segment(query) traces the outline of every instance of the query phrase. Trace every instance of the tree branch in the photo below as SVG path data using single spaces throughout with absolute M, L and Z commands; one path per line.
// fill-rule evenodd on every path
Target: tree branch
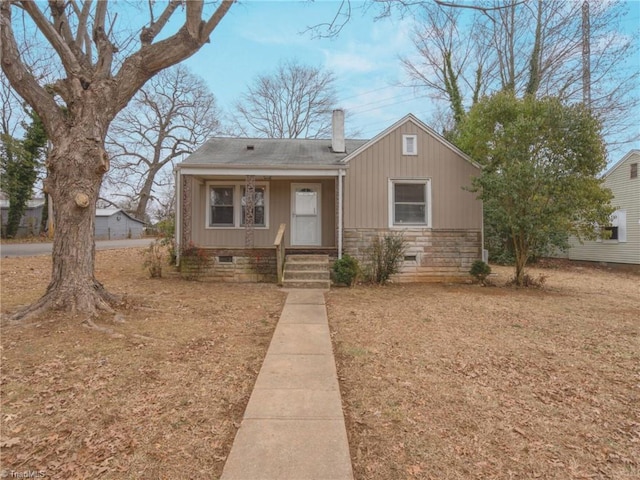
M 146 81 L 159 71 L 180 62 L 193 54 L 207 41 L 210 34 L 237 0 L 223 0 L 211 17 L 200 31 L 197 37 L 190 36 L 187 21 L 178 32 L 166 39 L 154 44 L 148 44 L 160 31 L 168 19 L 159 20 L 152 26 L 147 34 L 143 31 L 144 42 L 141 49 L 126 59 L 116 76 L 116 84 L 120 86 L 117 93 L 118 103 L 116 110 L 122 109 Z M 163 15 L 169 10 L 168 6 Z M 195 1 L 187 4 L 196 3 Z
M 58 33 L 52 24 L 49 22 L 35 2 L 26 0 L 21 0 L 21 4 L 26 12 L 28 13 L 38 28 L 58 54 L 63 65 L 67 73 L 78 77 L 82 76 L 83 70 L 78 60 L 68 45 Z M 6 3 L 8 9 L 10 9 L 10 2 L 3 2 L 3 9 Z
M 0 50 L 2 54 L 1 68 L 16 91 L 29 103 L 43 120 L 44 125 L 49 127 L 46 132 L 51 139 L 62 133 L 61 129 L 66 128 L 61 111 L 51 95 L 44 90 L 39 84 L 21 60 L 11 23 L 11 3 L 3 0 L 0 4 Z
M 181 0 L 170 0 L 165 9 L 160 16 L 157 21 L 153 22 L 153 9 L 151 4 L 151 0 L 149 0 L 149 5 L 151 21 L 149 27 L 142 28 L 140 39 L 143 46 L 150 45 L 158 34 L 164 27 L 176 9 L 181 4 Z

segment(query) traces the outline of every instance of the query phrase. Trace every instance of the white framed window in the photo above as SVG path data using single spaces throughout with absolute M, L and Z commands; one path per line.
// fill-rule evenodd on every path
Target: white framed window
M 431 227 L 431 179 L 389 179 L 389 227 L 416 226 Z
M 417 155 L 417 135 L 402 135 L 403 149 L 403 155 Z
M 627 234 L 626 209 L 620 209 L 611 214 L 610 219 L 610 224 L 602 229 L 604 231 L 608 233 L 603 236 L 603 240 L 618 243 L 623 243 L 627 241 Z
M 246 186 L 244 182 L 237 182 L 221 181 L 221 182 L 207 182 L 207 201 L 206 228 L 243 228 L 246 209 Z M 255 228 L 268 228 L 268 183 L 256 183 L 255 190 L 254 223 Z

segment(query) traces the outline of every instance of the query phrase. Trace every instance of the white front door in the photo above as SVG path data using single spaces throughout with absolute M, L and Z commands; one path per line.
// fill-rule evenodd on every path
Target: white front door
M 321 245 L 321 234 L 320 195 L 321 189 L 319 184 L 292 184 L 292 201 L 291 210 L 292 214 L 291 225 L 291 245 L 307 246 L 317 246 Z

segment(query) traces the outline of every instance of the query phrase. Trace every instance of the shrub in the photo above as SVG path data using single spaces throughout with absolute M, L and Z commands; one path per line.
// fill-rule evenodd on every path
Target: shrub
M 407 246 L 402 234 L 392 234 L 388 233 L 381 237 L 375 237 L 366 253 L 367 261 L 367 266 L 365 270 L 365 277 L 369 282 L 384 286 L 389 280 L 392 275 L 399 272 L 403 262 Z
M 180 272 L 183 279 L 190 280 L 199 280 L 206 272 L 210 263 L 210 259 L 205 250 L 194 245 L 192 241 L 188 245 L 181 250 L 180 263 Z
M 345 254 L 342 258 L 335 261 L 333 267 L 334 278 L 337 284 L 344 284 L 351 287 L 355 282 L 360 272 L 359 263 L 357 259 L 347 254 Z
M 541 274 L 537 277 L 532 276 L 526 273 L 522 277 L 522 287 L 529 288 L 543 288 L 547 280 L 547 276 Z M 512 278 L 506 285 L 513 286 L 517 286 L 516 278 Z
M 479 282 L 483 285 L 483 286 L 487 284 L 487 279 L 491 272 L 491 268 L 488 264 L 481 260 L 476 260 L 472 265 L 469 273 Z
M 158 278 L 162 277 L 163 258 L 165 254 L 162 242 L 159 240 L 155 240 L 143 251 L 144 259 L 143 265 L 148 271 L 151 278 Z

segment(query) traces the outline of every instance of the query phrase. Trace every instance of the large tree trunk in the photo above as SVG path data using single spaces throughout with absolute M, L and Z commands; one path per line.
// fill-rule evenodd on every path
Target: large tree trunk
M 108 161 L 101 139 L 93 136 L 95 129 L 88 126 L 80 126 L 71 129 L 71 135 L 56 142 L 48 162 L 49 174 L 45 184 L 45 191 L 52 196 L 56 229 L 53 244 L 53 265 L 51 281 L 44 296 L 37 302 L 26 309 L 15 314 L 13 318 L 18 319 L 40 313 L 50 309 L 61 309 L 93 316 L 100 310 L 112 311 L 112 307 L 118 302 L 118 298 L 107 292 L 94 276 L 95 248 L 94 234 L 95 214 L 95 206 L 104 172 L 108 169 Z
M 148 203 L 151 198 L 152 194 L 152 190 L 155 178 L 158 171 L 157 165 L 154 165 L 150 170 L 146 178 L 142 189 L 140 193 L 138 203 L 135 214 L 139 220 L 146 221 L 147 217 L 147 209 Z

